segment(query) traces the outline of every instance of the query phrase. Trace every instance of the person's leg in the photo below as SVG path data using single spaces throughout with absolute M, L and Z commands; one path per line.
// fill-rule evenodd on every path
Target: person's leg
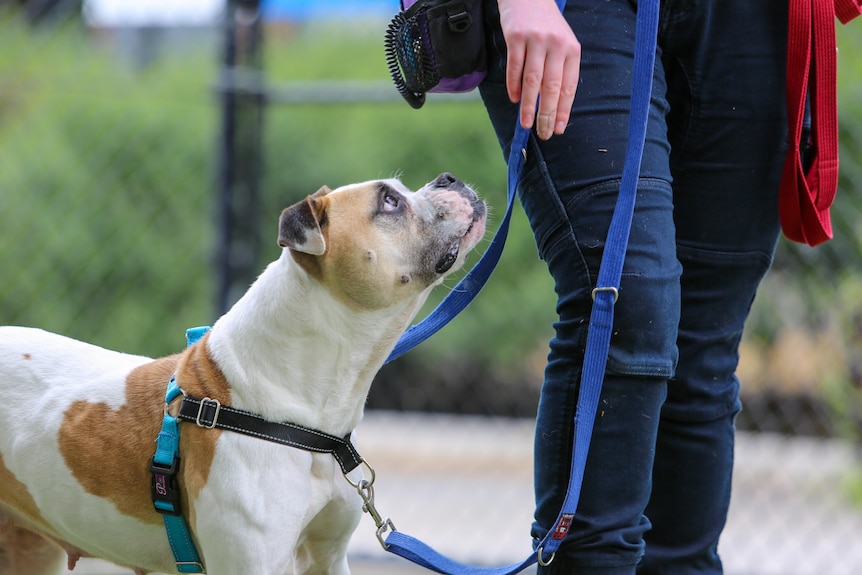
M 581 81 L 567 132 L 544 143 L 532 137 L 518 193 L 534 232 L 540 254 L 555 280 L 558 314 L 538 410 L 535 443 L 535 484 L 537 505 L 532 536 L 542 538 L 551 527 L 561 507 L 568 482 L 573 424 L 593 289 L 617 196 L 627 142 L 635 21 L 634 6 L 627 0 L 570 0 L 565 13 L 582 45 Z M 665 120 L 664 79 L 657 65 L 649 131 L 633 225 L 615 317 L 608 367 L 598 410 L 577 515 L 567 538 L 549 567 L 539 573 L 632 574 L 643 552 L 643 532 L 650 527 L 642 512 L 649 498 L 653 456 L 660 411 L 676 359 L 675 343 L 679 312 L 679 264 L 676 259 Z M 516 121 L 516 109 L 508 101 L 503 80 L 505 46 L 495 19 L 495 2 L 486 2 L 493 42 L 491 71 L 480 90 L 504 151 L 508 149 Z
M 785 139 L 784 72 L 785 68 L 787 4 L 785 0 L 726 0 L 722 2 L 665 0 L 660 35 L 671 110 L 668 119 L 678 256 L 683 266 L 678 368 L 668 384 L 668 398 L 663 408 L 656 452 L 652 495 L 646 513 L 654 527 L 646 535 L 646 553 L 638 574 L 719 574 L 723 570 L 716 549 L 729 504 L 733 458 L 734 418 L 739 409 L 736 369 L 742 329 L 759 282 L 768 269 L 778 235 L 777 196 Z

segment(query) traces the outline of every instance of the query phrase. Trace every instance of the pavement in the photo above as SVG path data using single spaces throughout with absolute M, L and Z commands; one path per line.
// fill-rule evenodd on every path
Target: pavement
M 504 565 L 520 561 L 530 553 L 529 529 L 532 511 L 532 449 L 533 421 L 483 417 L 369 412 L 358 430 L 358 449 L 376 470 L 375 505 L 382 516 L 391 518 L 397 529 L 418 538 L 449 557 L 464 563 L 485 566 Z M 729 519 L 719 547 L 727 575 L 859 575 L 862 571 L 862 501 L 852 502 L 848 485 L 852 478 L 862 482 L 862 459 L 852 445 L 838 441 L 742 433 L 738 434 L 734 486 Z M 373 520 L 365 515 L 351 541 L 348 557 L 354 575 L 417 575 L 429 572 L 383 550 L 376 537 Z M 129 575 L 127 571 L 97 560 L 80 560 L 74 575 Z

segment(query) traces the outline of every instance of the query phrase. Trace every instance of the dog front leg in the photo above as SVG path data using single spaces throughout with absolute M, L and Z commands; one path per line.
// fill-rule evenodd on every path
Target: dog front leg
M 358 503 L 359 499 L 354 492 L 346 491 L 346 499 L 338 498 L 330 502 L 306 527 L 301 534 L 295 554 L 295 575 L 350 575 L 346 554 L 349 541 L 361 518 L 361 511 Z
M 323 538 L 321 539 L 307 540 L 297 548 L 295 556 L 295 575 L 350 575 L 346 554 L 349 538 Z

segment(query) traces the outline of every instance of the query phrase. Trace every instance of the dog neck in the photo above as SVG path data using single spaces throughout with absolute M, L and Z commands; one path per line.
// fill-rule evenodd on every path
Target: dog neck
M 341 436 L 353 430 L 361 420 L 367 395 L 374 377 L 428 295 L 430 287 L 417 297 L 382 310 L 358 311 L 339 302 L 301 269 L 285 250 L 282 257 L 269 265 L 241 299 L 214 324 L 208 342 L 210 354 L 231 387 L 231 402 L 234 407 L 256 413 L 272 421 L 286 421 Z

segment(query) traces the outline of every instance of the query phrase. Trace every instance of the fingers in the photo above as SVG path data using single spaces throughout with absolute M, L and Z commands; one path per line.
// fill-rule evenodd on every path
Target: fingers
M 542 139 L 548 139 L 554 134 L 561 134 L 565 131 L 574 99 L 578 82 L 580 65 L 580 53 L 578 48 L 576 55 L 563 53 L 559 51 L 542 52 L 535 49 L 526 53 L 524 57 L 511 53 L 507 66 L 507 86 L 512 102 L 521 102 L 520 121 L 522 126 L 529 129 L 535 125 L 538 136 Z
M 547 88 L 552 91 L 553 80 L 550 75 L 551 71 L 547 74 L 545 69 L 547 61 L 546 60 L 550 55 L 538 49 L 528 49 L 526 54 L 524 68 L 521 79 L 521 114 L 520 119 L 522 127 L 529 128 L 533 126 L 535 121 L 537 100 L 542 94 L 542 101 L 539 109 L 540 117 L 542 113 L 546 114 L 550 107 L 554 104 L 552 94 L 548 94 L 550 100 L 545 104 L 545 94 L 542 88 Z
M 554 134 L 561 134 L 565 131 L 574 99 L 579 73 L 580 58 L 565 57 L 556 51 L 548 54 L 545 60 L 539 92 L 540 98 L 536 121 L 536 129 L 538 136 L 542 139 L 548 139 Z
M 538 137 L 548 139 L 554 134 L 562 134 L 567 126 L 579 78 L 580 62 L 580 44 L 566 21 L 552 2 L 532 4 L 511 0 L 501 3 L 501 20 L 508 49 L 506 75 L 507 90 L 511 101 L 521 103 L 519 120 L 522 126 L 529 129 L 535 125 Z M 548 11 L 540 16 L 538 6 L 544 6 Z
M 524 71 L 524 66 L 526 50 L 526 44 L 522 42 L 507 41 L 507 48 L 506 81 L 507 91 L 510 99 L 513 103 L 517 103 L 521 101 L 521 97 L 522 79 Z

